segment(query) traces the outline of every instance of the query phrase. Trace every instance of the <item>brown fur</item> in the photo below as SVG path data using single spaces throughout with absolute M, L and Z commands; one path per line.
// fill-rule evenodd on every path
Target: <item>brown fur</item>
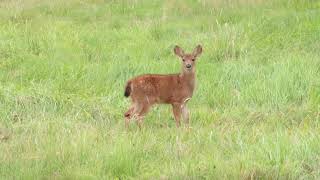
M 130 96 L 132 100 L 132 104 L 128 111 L 125 114 L 125 124 L 128 128 L 128 124 L 131 118 L 136 117 L 138 125 L 141 129 L 141 124 L 145 115 L 149 110 L 152 105 L 157 104 L 171 104 L 173 108 L 173 113 L 176 121 L 176 125 L 180 127 L 180 119 L 182 114 L 184 120 L 188 125 L 189 119 L 188 111 L 186 105 L 187 101 L 192 97 L 195 85 L 195 61 L 198 56 L 202 53 L 202 48 L 199 44 L 191 54 L 185 54 L 181 48 L 177 45 L 174 49 L 175 54 L 179 56 L 182 60 L 182 72 L 178 74 L 161 75 L 153 74 L 147 74 L 138 76 L 128 81 L 125 90 L 125 95 L 126 97 Z M 188 68 L 187 66 L 192 66 Z

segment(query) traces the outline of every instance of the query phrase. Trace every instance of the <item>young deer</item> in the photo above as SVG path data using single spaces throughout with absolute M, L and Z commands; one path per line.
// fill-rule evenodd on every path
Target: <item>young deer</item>
M 173 108 L 173 112 L 177 127 L 181 126 L 180 125 L 180 121 L 181 113 L 184 120 L 187 125 L 189 124 L 189 115 L 188 110 L 186 106 L 187 101 L 192 97 L 195 85 L 195 66 L 196 58 L 202 53 L 202 49 L 201 45 L 198 45 L 191 54 L 186 54 L 179 46 L 175 46 L 174 53 L 182 59 L 182 72 L 178 74 L 161 75 L 153 74 L 147 74 L 138 76 L 128 81 L 125 88 L 125 98 L 130 96 L 132 100 L 132 104 L 128 111 L 124 114 L 125 118 L 125 125 L 128 129 L 128 125 L 131 118 L 136 117 L 137 119 L 137 123 L 140 129 L 144 117 L 152 105 L 157 104 L 171 104 Z

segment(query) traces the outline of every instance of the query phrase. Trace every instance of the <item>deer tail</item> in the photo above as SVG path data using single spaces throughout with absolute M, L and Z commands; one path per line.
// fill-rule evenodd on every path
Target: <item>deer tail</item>
M 126 85 L 124 95 L 125 97 L 129 97 L 131 93 L 132 90 L 131 85 L 131 81 L 128 81 Z

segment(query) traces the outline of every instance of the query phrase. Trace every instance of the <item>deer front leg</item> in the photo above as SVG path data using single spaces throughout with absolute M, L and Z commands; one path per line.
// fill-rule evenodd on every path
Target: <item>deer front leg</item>
M 187 106 L 186 108 L 186 104 L 183 104 L 182 108 L 181 106 L 183 119 L 186 125 L 189 126 L 189 112 Z
M 176 123 L 176 126 L 179 127 L 180 127 L 181 110 L 181 104 L 174 104 L 172 105 L 173 109 L 173 112 Z

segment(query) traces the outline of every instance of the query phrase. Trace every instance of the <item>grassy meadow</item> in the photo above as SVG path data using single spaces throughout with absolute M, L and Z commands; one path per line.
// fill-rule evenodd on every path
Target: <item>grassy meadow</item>
M 314 0 L 120 0 L 15 0 L 0 0 L 0 179 L 320 179 L 320 1 Z M 133 76 L 146 73 L 166 74 L 180 72 L 180 60 L 173 54 L 173 48 L 177 43 L 189 53 L 198 44 L 203 45 L 203 53 L 197 61 L 197 85 L 193 98 L 188 102 L 191 129 L 176 128 L 170 105 L 155 106 L 146 117 L 141 132 L 134 122 L 126 132 L 123 115 L 131 102 L 123 96 L 126 81 Z

